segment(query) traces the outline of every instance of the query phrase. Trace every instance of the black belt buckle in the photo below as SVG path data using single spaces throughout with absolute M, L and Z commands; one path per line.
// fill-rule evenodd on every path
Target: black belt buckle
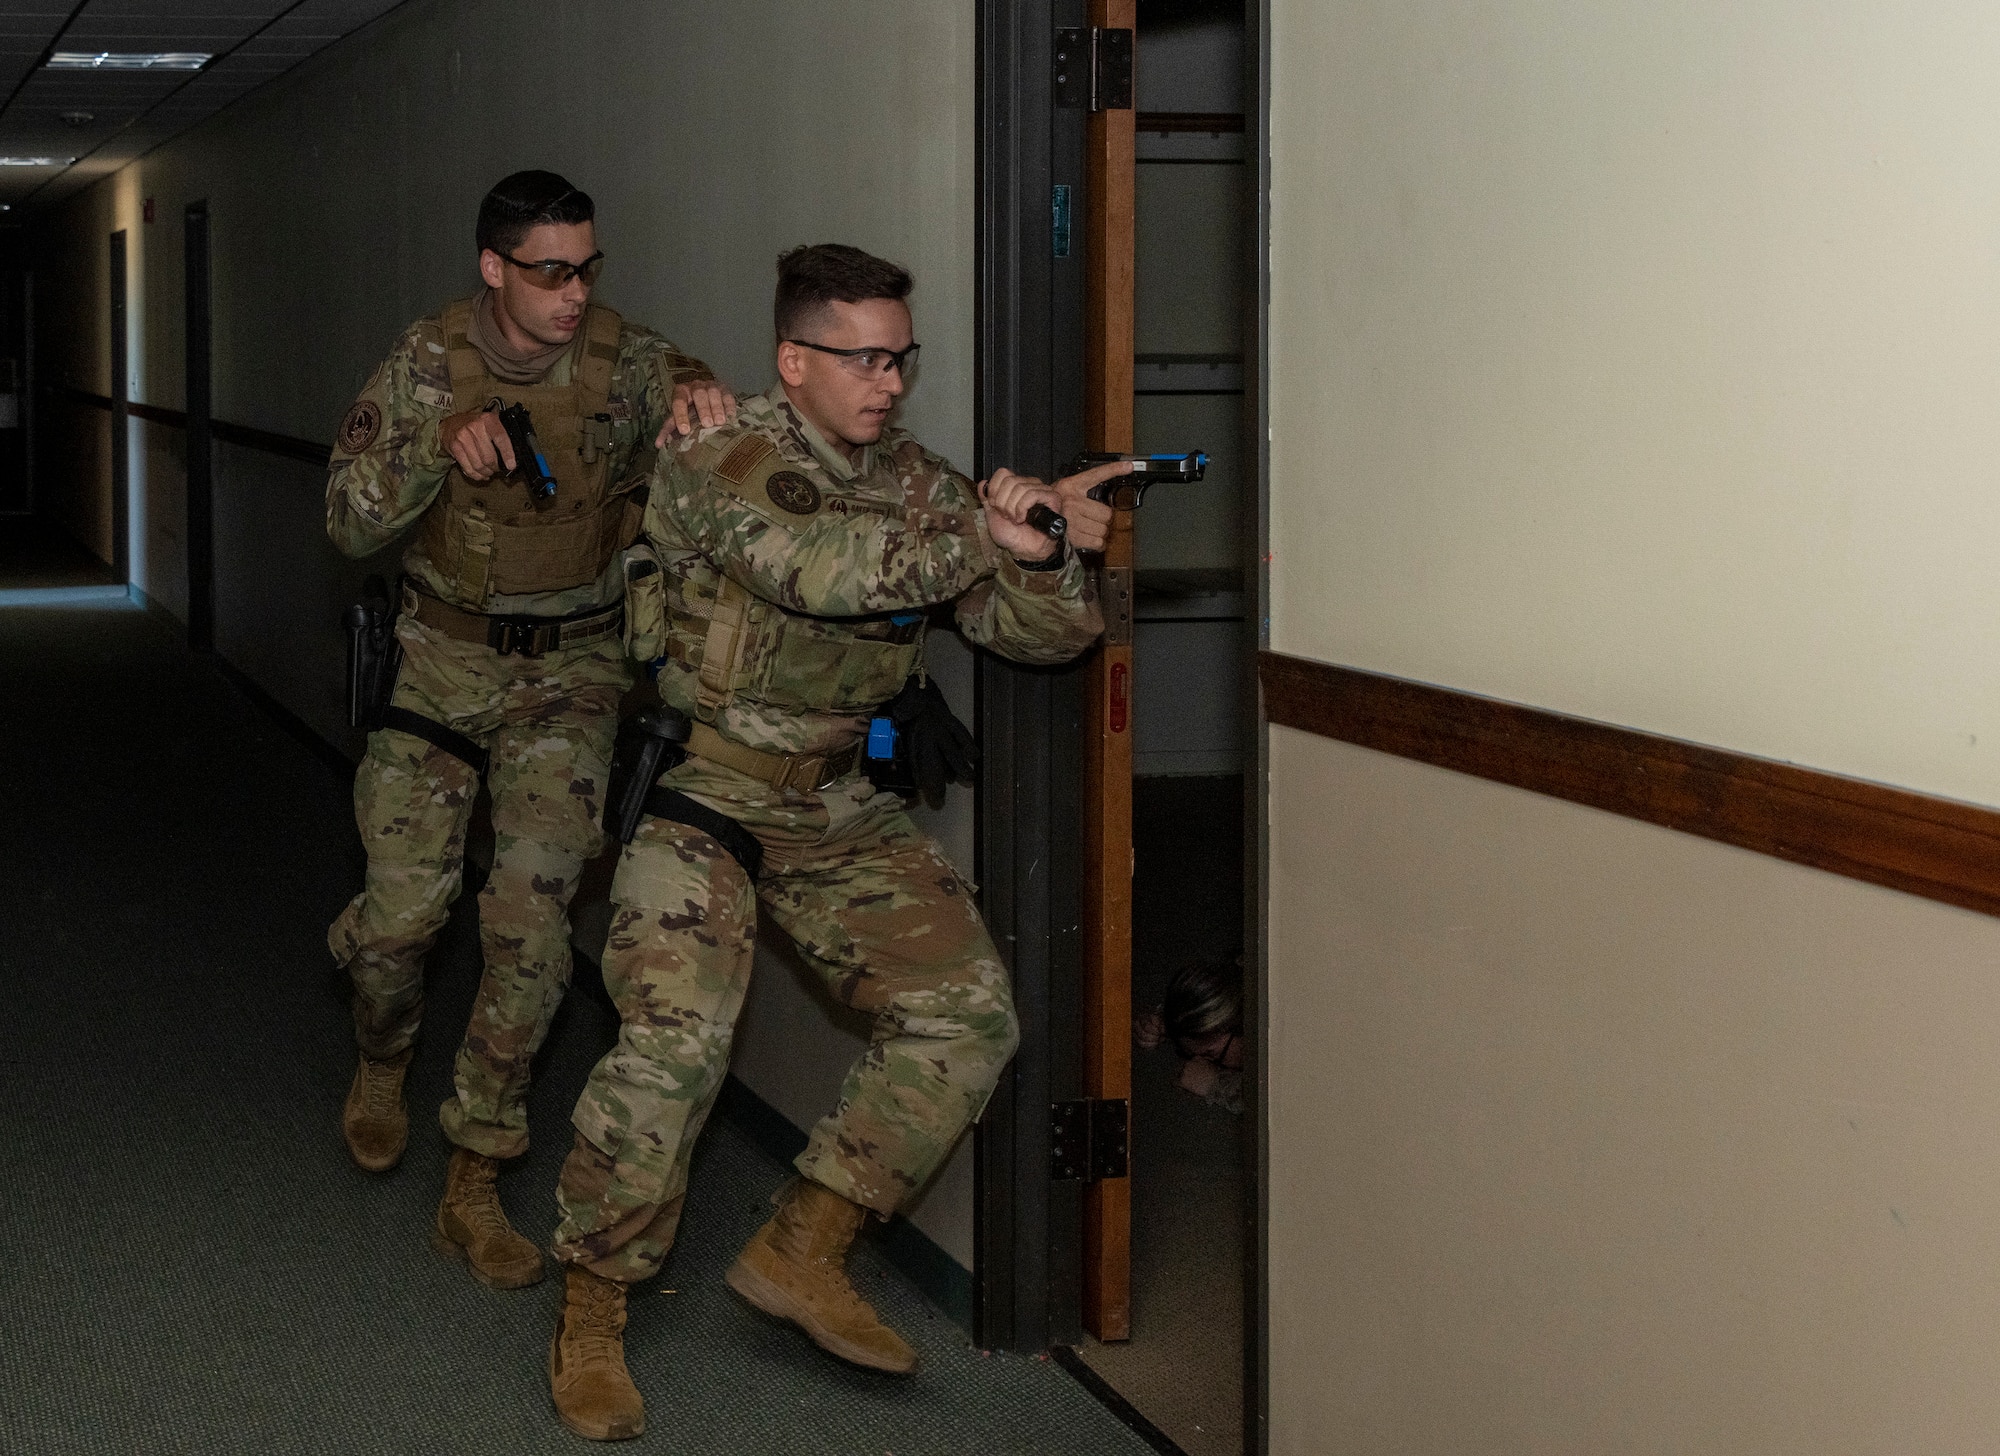
M 516 654 L 526 657 L 538 656 L 559 644 L 561 628 L 557 624 L 518 619 L 495 617 L 489 628 L 489 645 L 501 656 Z

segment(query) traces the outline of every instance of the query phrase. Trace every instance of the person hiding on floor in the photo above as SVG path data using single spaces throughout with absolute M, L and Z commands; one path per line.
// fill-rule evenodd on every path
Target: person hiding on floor
M 1243 1112 L 1242 957 L 1194 962 L 1182 967 L 1170 981 L 1163 1003 L 1135 1022 L 1135 1038 L 1142 1049 L 1150 1051 L 1170 1039 L 1184 1062 L 1177 1085 L 1235 1114 Z

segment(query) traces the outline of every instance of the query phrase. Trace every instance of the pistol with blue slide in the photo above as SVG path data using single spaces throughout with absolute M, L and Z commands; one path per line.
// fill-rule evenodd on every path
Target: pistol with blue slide
M 525 481 L 532 504 L 538 511 L 553 504 L 557 491 L 557 485 L 535 432 L 530 413 L 524 405 L 516 403 L 498 410 L 498 421 L 509 437 L 516 463 L 514 472 Z
M 1064 475 L 1073 475 L 1096 466 L 1122 460 L 1133 461 L 1132 472 L 1103 481 L 1089 490 L 1088 497 L 1122 511 L 1139 508 L 1149 487 L 1162 483 L 1191 483 L 1203 480 L 1208 459 L 1204 452 L 1137 454 L 1087 452 L 1078 456 Z M 1059 542 L 1066 538 L 1068 519 L 1046 505 L 1038 504 L 1027 513 L 1026 523 Z

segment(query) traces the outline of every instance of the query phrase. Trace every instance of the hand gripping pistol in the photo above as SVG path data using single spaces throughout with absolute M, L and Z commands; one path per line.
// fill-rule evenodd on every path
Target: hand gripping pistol
M 1065 474 L 1074 475 L 1095 466 L 1122 460 L 1134 462 L 1130 475 L 1116 476 L 1091 488 L 1087 496 L 1120 510 L 1132 510 L 1142 505 L 1146 491 L 1153 485 L 1163 483 L 1192 483 L 1203 479 L 1208 458 L 1204 452 L 1129 455 L 1114 453 L 1085 453 L 1077 457 Z M 1045 504 L 1037 504 L 1028 511 L 1025 522 L 1060 544 L 1067 535 L 1068 519 Z

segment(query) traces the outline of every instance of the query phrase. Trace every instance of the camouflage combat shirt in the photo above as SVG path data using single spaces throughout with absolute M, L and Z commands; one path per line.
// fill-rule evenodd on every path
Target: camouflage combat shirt
M 438 425 L 454 410 L 446 346 L 438 316 L 410 325 L 358 396 L 377 405 L 381 424 L 372 442 L 355 454 L 334 448 L 327 491 L 327 532 L 337 547 L 352 558 L 375 553 L 416 522 L 438 494 L 454 461 L 440 443 Z M 649 329 L 623 322 L 608 396 L 613 422 L 607 481 L 621 479 L 666 423 L 674 385 L 714 377 L 707 367 Z M 623 575 L 615 555 L 598 581 L 560 591 L 488 597 L 484 611 L 494 614 L 560 615 L 614 602 L 623 594 Z M 452 599 L 452 584 L 434 568 L 419 541 L 405 551 L 404 569 L 433 594 Z M 551 364 L 544 383 L 558 386 L 569 383 L 583 339 Z
M 668 621 L 666 660 L 657 679 L 663 700 L 694 714 L 699 668 L 720 573 L 785 613 L 788 648 L 766 693 L 741 688 L 718 710 L 713 724 L 725 737 L 770 752 L 815 752 L 842 749 L 864 732 L 868 713 L 799 709 L 781 676 L 829 660 L 845 634 L 862 635 L 884 616 L 952 605 L 956 625 L 968 640 L 1021 663 L 1054 665 L 1070 660 L 1089 647 L 1103 630 L 1093 584 L 1077 553 L 1065 547 L 1060 567 L 1031 571 L 992 541 L 973 483 L 901 428 L 887 427 L 879 440 L 852 453 L 828 441 L 776 387 L 742 402 L 736 422 L 685 438 L 659 455 L 645 518 L 645 533 L 667 567 Z M 790 480 L 773 479 L 762 491 L 733 492 L 712 475 L 749 432 L 772 444 Z M 896 694 L 898 683 L 880 683 L 876 706 Z

